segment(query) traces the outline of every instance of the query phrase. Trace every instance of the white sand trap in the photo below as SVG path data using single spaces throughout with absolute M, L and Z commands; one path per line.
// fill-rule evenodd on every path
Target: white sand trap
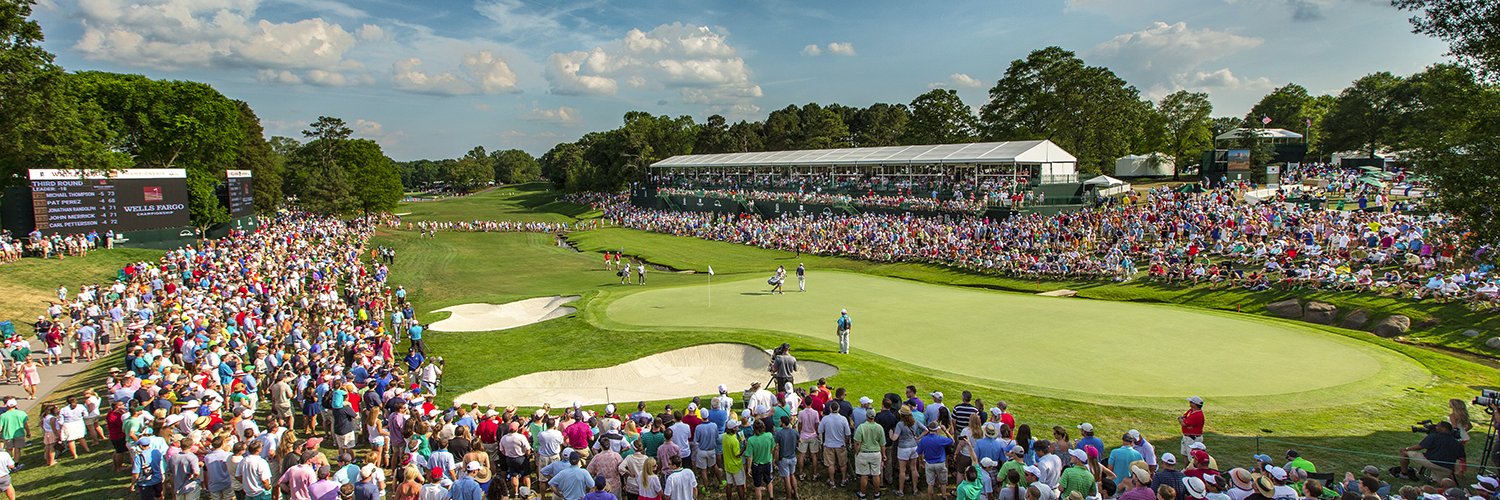
M 1065 289 L 1061 289 L 1039 293 L 1036 295 L 1052 297 L 1075 297 L 1078 292 L 1073 290 Z
M 430 328 L 435 331 L 450 332 L 472 332 L 504 330 L 528 325 L 572 314 L 577 309 L 564 305 L 579 300 L 579 296 L 555 296 L 529 299 L 503 304 L 488 304 L 482 303 L 466 304 L 440 309 L 433 312 L 450 312 L 449 317 L 431 324 Z
M 720 343 L 694 346 L 652 355 L 612 367 L 578 370 L 561 370 L 533 373 L 505 380 L 455 397 L 456 402 L 540 407 L 544 404 L 563 406 L 578 402 L 586 405 L 685 398 L 716 393 L 718 384 L 726 385 L 735 399 L 754 382 L 766 383 L 769 379 L 767 367 L 771 358 L 766 351 L 745 344 Z M 839 369 L 826 363 L 799 360 L 794 380 L 801 383 L 835 375 Z

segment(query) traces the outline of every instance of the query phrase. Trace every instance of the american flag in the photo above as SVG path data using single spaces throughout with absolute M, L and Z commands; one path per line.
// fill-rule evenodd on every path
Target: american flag
M 1268 125 L 1272 120 L 1269 116 L 1264 116 L 1261 120 L 1263 124 L 1264 125 Z

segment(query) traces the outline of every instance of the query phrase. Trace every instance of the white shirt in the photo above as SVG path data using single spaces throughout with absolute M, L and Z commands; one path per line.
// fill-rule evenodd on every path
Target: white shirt
M 663 493 L 668 496 L 673 500 L 691 500 L 695 498 L 696 488 L 698 486 L 696 475 L 690 469 L 678 469 L 668 475 L 665 482 Z
M 669 427 L 673 431 L 672 442 L 679 447 L 679 455 L 684 458 L 689 457 L 692 449 L 690 442 L 692 430 L 690 426 L 682 421 L 678 421 Z
M 10 454 L 0 450 L 0 478 L 7 477 L 9 476 L 12 469 L 16 466 Z
M 1035 464 L 1041 473 L 1038 477 L 1039 482 L 1043 482 L 1054 488 L 1057 486 L 1063 466 L 1060 458 L 1054 454 L 1049 454 L 1037 459 Z
M 248 455 L 240 462 L 240 474 L 245 492 L 247 496 L 255 496 L 267 490 L 263 485 L 271 479 L 270 467 L 266 460 L 257 455 Z

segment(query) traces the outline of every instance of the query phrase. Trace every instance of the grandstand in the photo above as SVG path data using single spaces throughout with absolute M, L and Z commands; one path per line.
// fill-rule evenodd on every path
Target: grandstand
M 689 155 L 674 156 L 652 164 L 650 182 L 633 190 L 635 204 L 663 208 L 731 213 L 757 213 L 771 217 L 787 211 L 799 212 L 812 211 L 845 213 L 868 212 L 984 213 L 1001 216 L 1024 209 L 1076 205 L 1079 188 L 1075 157 L 1049 140 L 1003 142 Z

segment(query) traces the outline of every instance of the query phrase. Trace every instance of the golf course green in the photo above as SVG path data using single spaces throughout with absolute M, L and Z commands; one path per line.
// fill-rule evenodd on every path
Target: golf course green
M 1427 373 L 1418 365 L 1394 352 L 1341 336 L 1284 323 L 1163 305 L 1047 297 L 932 284 L 844 272 L 813 273 L 807 293 L 799 293 L 791 282 L 787 294 L 770 295 L 765 278 L 736 277 L 710 284 L 705 275 L 699 284 L 637 291 L 610 301 L 604 313 L 609 320 L 626 326 L 768 330 L 833 341 L 839 309 L 848 309 L 856 324 L 851 339 L 855 356 L 867 352 L 924 367 L 1003 383 L 1008 387 L 1038 394 L 1076 393 L 1149 398 L 1178 398 L 1193 394 L 1217 398 L 1280 395 L 1351 386 L 1390 375 L 1421 376 Z M 1291 367 L 1320 366 L 1316 378 Z

